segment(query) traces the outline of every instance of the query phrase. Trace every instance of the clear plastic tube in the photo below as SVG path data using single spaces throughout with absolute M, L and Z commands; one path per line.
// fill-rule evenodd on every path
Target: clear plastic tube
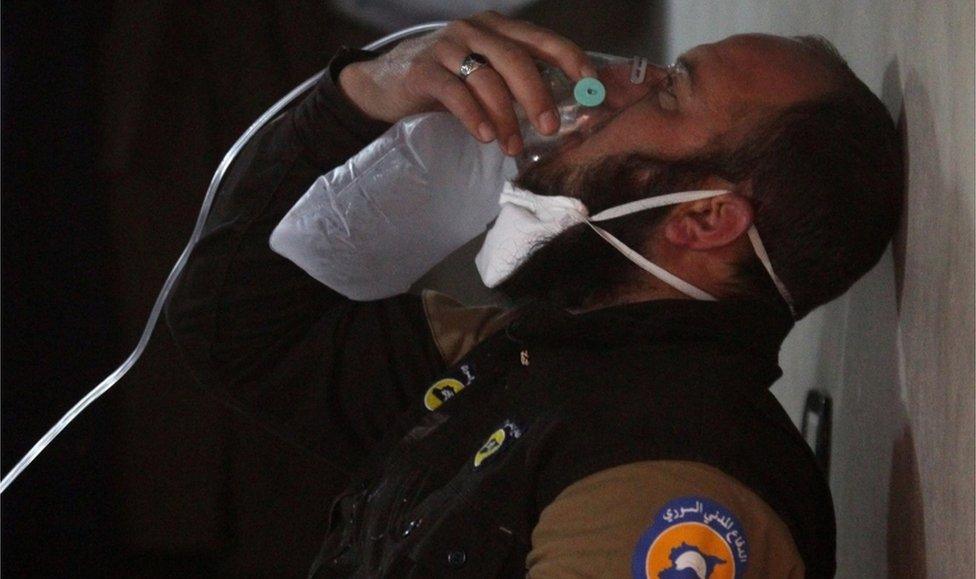
M 227 169 L 247 142 L 273 118 L 300 96 L 313 87 L 325 71 L 323 70 L 309 78 L 277 102 L 252 124 L 225 155 L 211 181 L 190 240 L 166 280 L 162 289 L 153 306 L 146 326 L 134 350 L 123 363 L 70 409 L 25 455 L 0 481 L 0 493 L 4 492 L 7 488 L 60 433 L 88 406 L 116 384 L 141 357 L 156 325 L 164 303 L 200 237 L 214 198 Z M 368 50 L 376 50 L 407 37 L 435 30 L 445 26 L 447 22 L 433 22 L 414 26 L 391 34 L 363 47 Z

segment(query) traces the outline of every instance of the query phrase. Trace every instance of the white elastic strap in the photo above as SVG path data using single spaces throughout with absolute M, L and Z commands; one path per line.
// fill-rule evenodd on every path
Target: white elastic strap
M 797 316 L 792 297 L 785 285 L 775 273 L 770 260 L 755 226 L 753 224 L 748 231 L 748 235 L 753 247 L 754 251 L 776 287 L 781 296 L 789 307 L 790 311 L 794 318 Z
M 651 262 L 625 245 L 606 231 L 593 225 L 590 221 L 603 221 L 650 209 L 709 198 L 731 192 L 724 190 L 702 190 L 674 193 L 640 200 L 613 207 L 590 217 L 588 222 L 598 234 L 621 251 L 634 263 L 685 294 L 700 299 L 716 300 L 713 296 L 684 281 Z M 747 232 L 754 251 L 773 282 L 777 290 L 789 308 L 795 319 L 796 315 L 793 299 L 785 285 L 776 274 L 756 228 L 753 224 Z
M 590 217 L 590 221 L 603 221 L 650 209 L 709 198 L 724 194 L 731 193 L 727 190 L 701 190 L 699 191 L 689 191 L 656 196 L 627 203 L 610 208 Z
M 688 296 L 699 300 L 716 301 L 715 297 L 670 273 L 666 270 L 648 260 L 608 232 L 588 221 L 586 223 L 599 235 L 618 250 L 626 257 L 636 265 L 675 289 Z
M 647 58 L 639 56 L 634 56 L 632 60 L 630 79 L 631 84 L 639 84 L 643 83 L 646 75 Z
M 730 192 L 726 190 L 701 190 L 674 193 L 643 199 L 613 207 L 593 215 L 587 222 L 594 231 L 636 265 L 668 285 L 686 295 L 699 300 L 716 301 L 715 297 L 678 277 L 659 266 L 651 262 L 603 229 L 594 225 L 592 221 L 603 221 L 613 219 L 634 213 L 651 209 L 710 198 Z

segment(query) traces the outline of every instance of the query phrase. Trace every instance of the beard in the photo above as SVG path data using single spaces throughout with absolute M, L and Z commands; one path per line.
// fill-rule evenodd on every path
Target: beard
M 625 294 L 648 283 L 647 273 L 633 264 L 616 249 L 600 237 L 584 222 L 541 242 L 530 255 L 497 289 L 517 306 L 540 299 L 567 310 L 590 309 L 614 304 Z M 580 200 L 592 214 L 632 201 L 693 188 L 712 172 L 709 163 L 703 160 L 666 161 L 644 154 L 607 156 L 584 166 L 565 167 L 559 156 L 552 157 L 523 171 L 513 182 L 517 186 L 539 195 L 572 197 Z M 650 236 L 672 208 L 663 207 L 632 214 L 601 223 L 601 227 L 641 254 Z

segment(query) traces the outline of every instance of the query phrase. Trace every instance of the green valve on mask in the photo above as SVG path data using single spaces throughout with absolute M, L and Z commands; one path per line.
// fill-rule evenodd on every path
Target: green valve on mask
M 576 83 L 574 89 L 574 98 L 580 105 L 588 107 L 595 107 L 600 105 L 604 101 L 606 94 L 606 90 L 604 86 L 598 79 L 590 77 L 585 77 Z

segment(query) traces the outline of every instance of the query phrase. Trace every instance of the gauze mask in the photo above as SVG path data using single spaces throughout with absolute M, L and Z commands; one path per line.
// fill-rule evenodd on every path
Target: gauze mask
M 725 190 L 687 191 L 651 197 L 612 207 L 591 216 L 583 203 L 576 198 L 537 195 L 506 182 L 499 200 L 501 208 L 495 223 L 488 232 L 484 244 L 474 260 L 485 286 L 495 287 L 509 277 L 536 249 L 555 236 L 576 224 L 587 223 L 594 231 L 636 265 L 678 291 L 695 299 L 715 301 L 715 297 L 651 262 L 595 223 L 651 209 L 714 197 L 732 192 Z M 750 225 L 748 236 L 755 252 L 783 298 L 793 312 L 792 300 L 787 290 L 775 273 L 755 227 Z

